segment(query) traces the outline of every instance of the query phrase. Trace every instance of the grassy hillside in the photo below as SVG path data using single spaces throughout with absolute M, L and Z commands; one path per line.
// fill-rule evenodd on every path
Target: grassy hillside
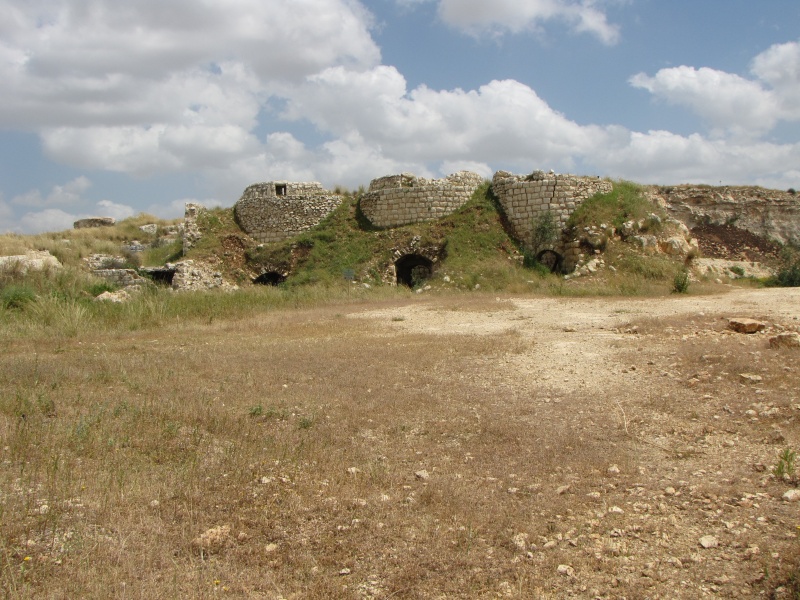
M 568 280 L 523 257 L 524 250 L 508 233 L 487 180 L 460 211 L 440 220 L 390 229 L 376 229 L 359 213 L 358 194 L 344 193 L 342 205 L 318 226 L 285 242 L 260 245 L 246 235 L 236 225 L 232 208 L 203 210 L 198 220 L 203 236 L 184 256 L 178 222 L 163 222 L 145 214 L 125 220 L 112 227 L 63 231 L 30 236 L 0 235 L 0 255 L 15 255 L 34 250 L 47 250 L 63 264 L 62 269 L 26 274 L 12 268 L 0 272 L 0 336 L 21 335 L 27 330 L 75 336 L 81 330 L 149 327 L 186 319 L 242 318 L 266 309 L 284 306 L 308 306 L 323 301 L 344 302 L 412 293 L 407 287 L 385 285 L 398 254 L 425 248 L 435 259 L 432 272 L 416 284 L 425 293 L 476 291 L 570 295 L 667 295 L 684 267 L 683 259 L 645 252 L 612 236 L 603 241 L 601 255 L 587 247 L 587 259 L 601 258 L 604 267 L 588 276 Z M 93 297 L 116 286 L 91 274 L 84 259 L 97 253 L 115 256 L 114 266 L 132 268 L 190 259 L 210 266 L 241 287 L 237 293 L 196 293 L 183 297 L 153 283 L 122 306 L 95 302 Z M 613 193 L 588 199 L 572 216 L 570 224 L 577 233 L 606 223 L 618 227 L 627 221 L 640 222 L 641 232 L 652 233 L 662 227 L 664 212 L 647 200 L 640 187 L 628 182 L 615 182 Z M 777 284 L 796 285 L 797 254 L 786 248 L 787 269 L 776 280 Z M 253 281 L 266 272 L 265 280 L 278 286 L 253 285 Z M 141 231 L 141 225 L 156 223 L 156 233 Z M 704 282 L 694 282 L 691 291 L 703 290 Z

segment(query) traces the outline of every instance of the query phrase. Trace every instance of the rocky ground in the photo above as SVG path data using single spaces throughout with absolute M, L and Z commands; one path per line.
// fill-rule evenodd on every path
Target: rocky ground
M 353 315 L 387 323 L 395 330 L 423 334 L 486 336 L 505 332 L 520 336 L 527 349 L 466 376 L 508 388 L 510 397 L 531 398 L 540 428 L 559 420 L 567 424 L 572 439 L 540 440 L 533 425 L 529 442 L 553 444 L 563 451 L 563 472 L 550 480 L 526 482 L 523 475 L 511 480 L 498 473 L 498 485 L 507 494 L 532 493 L 540 498 L 541 517 L 549 523 L 546 534 L 533 534 L 522 527 L 510 541 L 519 550 L 515 559 L 550 570 L 551 587 L 541 597 L 661 598 L 748 597 L 794 598 L 798 588 L 789 581 L 798 568 L 800 516 L 796 483 L 773 476 L 780 451 L 800 448 L 800 377 L 798 369 L 799 348 L 770 348 L 768 337 L 800 328 L 800 289 L 732 290 L 728 292 L 706 296 L 653 299 L 497 299 L 495 305 L 473 310 L 414 305 Z M 759 334 L 738 333 L 729 328 L 730 317 L 755 317 L 766 326 Z M 587 441 L 599 468 L 587 471 L 580 466 L 586 459 L 570 451 Z M 501 583 L 497 594 L 518 597 L 512 582 Z

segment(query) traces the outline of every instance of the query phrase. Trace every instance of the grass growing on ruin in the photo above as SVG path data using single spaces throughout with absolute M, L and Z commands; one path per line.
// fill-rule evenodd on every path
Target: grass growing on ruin
M 654 214 L 663 220 L 666 216 L 664 210 L 657 206 L 645 197 L 641 186 L 628 181 L 620 180 L 613 183 L 612 191 L 606 194 L 597 194 L 584 202 L 571 214 L 567 226 L 579 228 L 593 225 L 608 224 L 619 228 L 627 221 L 633 221 L 646 220 L 649 215 Z
M 342 205 L 318 226 L 286 242 L 268 245 L 249 251 L 249 257 L 255 267 L 269 268 L 279 264 L 293 269 L 285 285 L 291 287 L 313 284 L 330 285 L 342 280 L 350 272 L 357 280 L 376 284 L 380 283 L 383 270 L 393 262 L 393 248 L 408 248 L 415 241 L 418 247 L 437 247 L 443 249 L 443 257 L 436 266 L 432 282 L 439 282 L 446 273 L 458 289 L 472 289 L 477 284 L 490 289 L 522 289 L 525 280 L 530 278 L 530 273 L 520 267 L 517 245 L 503 228 L 502 221 L 487 180 L 475 193 L 470 201 L 453 215 L 428 223 L 420 223 L 384 230 L 373 228 L 359 215 L 356 196 L 346 194 Z

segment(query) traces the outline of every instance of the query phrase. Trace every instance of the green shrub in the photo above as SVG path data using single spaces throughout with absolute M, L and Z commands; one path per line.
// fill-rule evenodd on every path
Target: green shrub
M 778 454 L 778 459 L 773 469 L 773 473 L 777 479 L 792 479 L 796 474 L 796 466 L 795 468 L 796 453 L 790 448 L 786 448 Z
M 778 270 L 777 274 L 766 281 L 766 285 L 770 286 L 787 287 L 796 287 L 800 286 L 800 245 L 797 240 L 792 240 L 782 249 L 782 267 Z
M 782 287 L 796 287 L 800 286 L 800 260 L 794 261 L 794 263 L 783 268 L 778 272 L 775 278 L 775 285 Z
M 36 293 L 30 286 L 23 284 L 12 284 L 3 288 L 0 294 L 0 304 L 6 309 L 22 309 L 27 304 L 36 299 Z
M 739 277 L 745 277 L 745 273 L 744 268 L 738 265 L 735 265 L 729 268 L 731 272 Z
M 550 246 L 556 242 L 560 235 L 560 231 L 554 215 L 552 211 L 548 210 L 533 217 L 531 240 L 531 249 L 536 252 Z
M 673 280 L 672 293 L 688 293 L 690 281 L 689 273 L 688 269 L 683 269 L 675 275 Z

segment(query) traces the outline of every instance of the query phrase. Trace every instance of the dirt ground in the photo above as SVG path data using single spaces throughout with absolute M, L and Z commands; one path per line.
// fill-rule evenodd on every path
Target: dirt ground
M 500 396 L 529 398 L 534 410 L 528 443 L 558 447 L 564 468 L 558 477 L 528 487 L 548 509 L 540 513 L 549 523 L 547 534 L 533 535 L 521 530 L 513 540 L 519 551 L 516 560 L 532 562 L 552 571 L 552 596 L 652 598 L 749 597 L 794 598 L 799 591 L 789 579 L 798 570 L 800 505 L 782 498 L 795 485 L 772 476 L 780 450 L 800 447 L 800 349 L 770 349 L 767 337 L 783 330 L 800 330 L 800 289 L 736 290 L 707 296 L 631 299 L 496 298 L 473 303 L 467 300 L 434 301 L 355 313 L 351 317 L 379 322 L 395 332 L 473 336 L 504 334 L 518 336 L 525 350 L 459 375 L 484 382 Z M 728 330 L 729 317 L 752 317 L 766 323 L 765 332 L 748 335 Z M 536 431 L 557 420 L 567 424 L 564 439 L 541 439 Z M 586 470 L 572 448 L 590 448 L 598 468 Z M 499 588 L 499 596 L 528 597 L 509 582 Z M 507 493 L 520 493 L 506 476 Z M 610 459 L 603 462 L 604 445 Z
M 243 598 L 264 600 L 574 598 L 608 599 L 797 598 L 800 567 L 800 503 L 784 496 L 797 490 L 797 481 L 773 475 L 780 453 L 800 449 L 800 348 L 770 348 L 769 337 L 800 328 L 800 290 L 709 286 L 715 293 L 642 298 L 564 298 L 465 293 L 355 300 L 307 308 L 262 311 L 244 318 L 176 321 L 159 328 L 12 340 L 0 355 L 0 591 L 10 598 Z M 737 334 L 727 327 L 733 316 L 763 321 L 764 333 Z

